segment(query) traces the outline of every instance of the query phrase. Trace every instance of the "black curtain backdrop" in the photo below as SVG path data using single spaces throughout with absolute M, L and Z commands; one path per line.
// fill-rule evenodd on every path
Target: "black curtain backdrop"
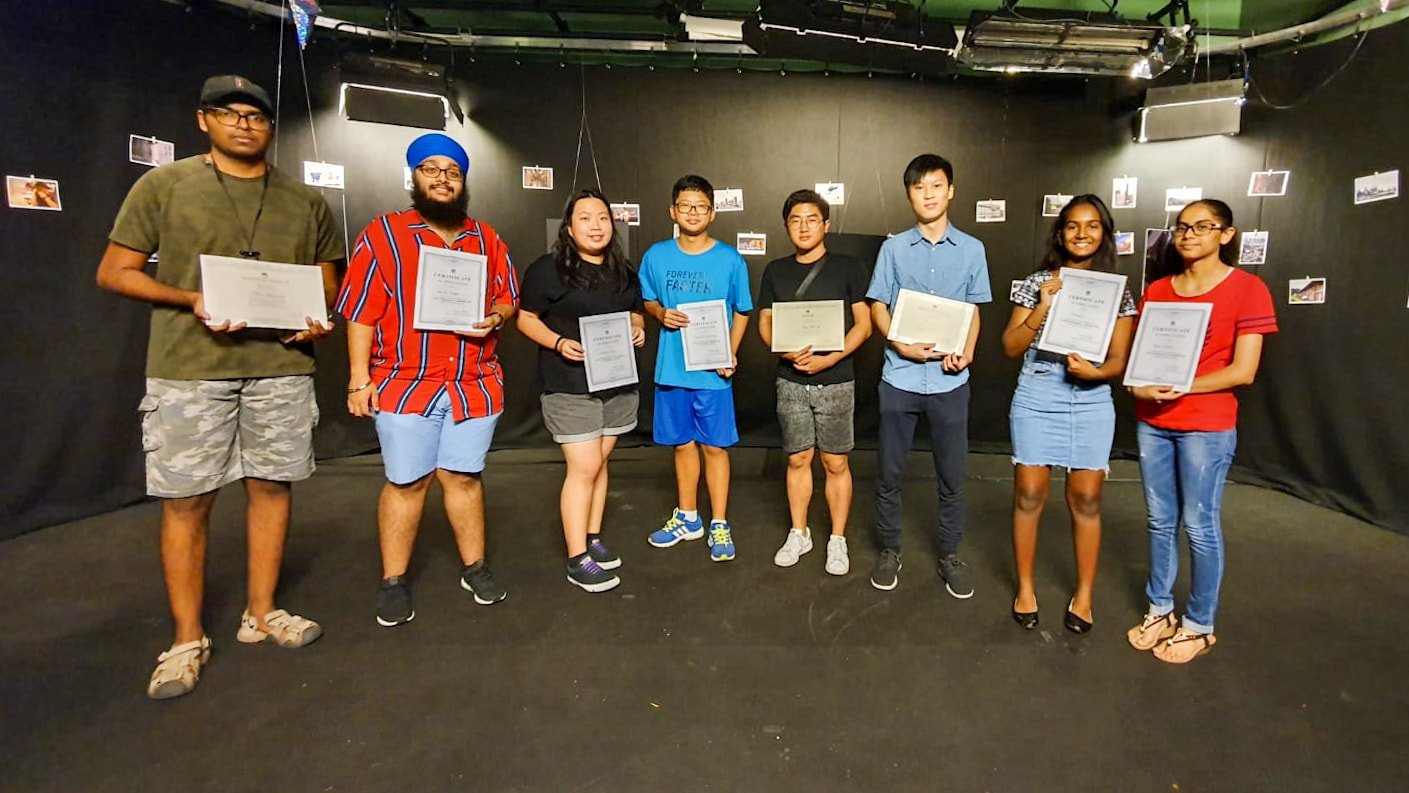
M 1132 114 L 1143 86 L 1126 80 L 966 78 L 926 81 L 876 77 L 722 73 L 502 63 L 458 63 L 466 123 L 448 122 L 470 153 L 471 213 L 499 229 L 520 269 L 545 250 L 545 220 L 558 217 L 571 188 L 600 182 L 613 201 L 642 204 L 642 224 L 629 230 L 632 255 L 669 234 L 669 187 L 681 173 L 702 173 L 719 188 L 743 188 L 745 211 L 719 214 L 712 234 L 730 244 L 738 231 L 768 233 L 768 257 L 749 257 L 755 285 L 767 260 L 790 252 L 778 212 L 787 193 L 823 181 L 845 182 L 847 204 L 833 209 L 833 248 L 872 258 L 882 239 L 912 225 L 900 174 L 913 155 L 933 150 L 956 166 L 952 222 L 986 242 L 995 302 L 980 311 L 984 328 L 974 369 L 971 438 L 975 450 L 1007 450 L 1007 411 L 1018 368 L 999 349 L 1009 283 L 1034 269 L 1051 222 L 1039 215 L 1043 193 L 1111 193 L 1112 176 L 1139 177 L 1139 207 L 1114 211 L 1118 229 L 1136 232 L 1138 254 L 1120 258 L 1121 271 L 1140 283 L 1144 229 L 1168 225 L 1164 188 L 1193 185 L 1232 204 L 1240 227 L 1271 231 L 1267 264 L 1258 269 L 1277 300 L 1282 333 L 1268 341 L 1260 381 L 1243 392 L 1237 475 L 1408 533 L 1409 494 L 1396 486 L 1395 472 L 1409 467 L 1408 421 L 1394 396 L 1409 391 L 1409 376 L 1397 353 L 1409 284 L 1396 260 L 1409 243 L 1401 200 L 1353 206 L 1353 177 L 1404 167 L 1402 88 L 1409 79 L 1409 24 L 1370 32 L 1355 60 L 1324 91 L 1311 92 L 1350 55 L 1354 42 L 1257 59 L 1251 73 L 1271 100 L 1294 109 L 1245 108 L 1243 135 L 1153 144 L 1132 143 Z M 0 33 L 0 111 L 13 127 L 0 141 L 3 173 L 60 180 L 63 212 L 0 209 L 0 288 L 14 303 L 0 318 L 0 355 L 10 419 L 0 424 L 0 446 L 9 452 L 0 484 L 0 538 L 127 504 L 143 496 L 136 407 L 141 394 L 148 309 L 97 290 L 92 276 L 121 199 L 146 168 L 126 161 L 129 133 L 174 140 L 178 158 L 205 150 L 193 113 L 200 82 L 210 74 L 236 71 L 276 90 L 280 32 L 269 19 L 143 0 L 121 4 L 82 2 L 61 16 L 35 6 L 13 9 Z M 286 32 L 276 162 L 293 173 L 306 158 L 344 164 L 348 190 L 324 192 L 351 240 L 373 216 L 408 204 L 402 185 L 403 151 L 422 130 L 349 121 L 337 115 L 336 47 L 318 40 L 302 56 Z M 341 332 L 319 348 L 320 457 L 343 456 L 376 449 L 372 428 L 343 412 L 346 354 Z M 511 330 L 500 347 L 508 378 L 508 407 L 495 441 L 500 448 L 549 445 L 538 414 L 532 346 Z M 735 383 L 740 432 L 747 445 L 776 445 L 772 359 L 751 331 Z M 881 345 L 874 341 L 860 353 L 857 426 L 860 445 L 873 443 Z M 1249 173 L 1266 167 L 1293 171 L 1285 198 L 1246 198 Z M 1325 306 L 1287 306 L 1287 278 L 1328 277 Z M 520 167 L 552 166 L 556 182 L 552 191 L 520 189 Z M 974 224 L 974 201 L 1007 199 L 1007 223 Z M 1117 454 L 1134 451 L 1132 406 L 1120 395 Z M 644 385 L 642 428 L 628 443 L 649 443 L 650 388 Z M 577 144 L 584 97 L 594 146 Z M 649 382 L 654 339 L 640 358 Z

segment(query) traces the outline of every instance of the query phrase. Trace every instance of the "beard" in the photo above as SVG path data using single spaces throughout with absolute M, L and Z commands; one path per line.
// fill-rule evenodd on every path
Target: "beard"
M 413 184 L 411 195 L 413 208 L 430 224 L 441 226 L 458 226 L 466 219 L 469 195 L 467 189 L 462 189 L 456 197 L 450 201 L 443 201 L 432 197 L 423 190 L 419 184 Z

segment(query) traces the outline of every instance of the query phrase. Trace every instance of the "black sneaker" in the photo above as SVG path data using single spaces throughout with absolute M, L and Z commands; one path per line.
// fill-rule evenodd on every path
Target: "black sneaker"
M 481 605 L 491 605 L 505 599 L 507 595 L 506 591 L 495 579 L 483 559 L 473 564 L 465 567 L 460 581 L 461 587 L 473 594 L 475 602 Z
M 619 568 L 622 563 L 621 559 L 604 545 L 599 536 L 594 535 L 589 541 L 587 547 L 587 554 L 604 570 L 613 570 Z
M 568 563 L 567 568 L 567 577 L 570 582 L 588 592 L 597 593 L 608 591 L 618 586 L 621 582 L 619 578 L 613 574 L 608 572 L 590 555 L 584 555 L 575 563 Z
M 945 582 L 947 591 L 954 597 L 960 599 L 967 599 L 973 596 L 974 592 L 969 567 L 955 554 L 949 554 L 939 559 L 937 566 L 937 573 Z
M 414 619 L 415 614 L 412 604 L 409 582 L 405 576 L 395 576 L 381 581 L 376 610 L 376 620 L 382 627 L 392 627 L 410 622 Z
M 889 591 L 895 589 L 898 583 L 898 574 L 902 567 L 899 551 L 891 549 L 883 549 L 873 568 L 870 579 L 872 586 L 880 590 Z

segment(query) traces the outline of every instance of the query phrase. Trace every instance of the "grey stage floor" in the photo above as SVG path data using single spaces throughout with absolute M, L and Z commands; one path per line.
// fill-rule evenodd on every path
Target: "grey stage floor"
M 458 565 L 439 504 L 428 511 L 414 566 L 417 620 L 393 631 L 377 627 L 371 615 L 378 572 L 373 513 L 381 473 L 376 457 L 328 463 L 299 488 L 280 603 L 322 621 L 326 637 L 299 652 L 239 645 L 233 637 L 243 598 L 242 496 L 231 489 L 216 508 L 211 545 L 207 613 L 216 652 L 196 693 L 159 704 L 144 699 L 145 677 L 170 638 L 156 551 L 156 505 L 147 504 L 0 543 L 0 791 L 814 791 L 1391 791 L 1409 787 L 1409 645 L 1402 611 L 1409 602 L 1409 540 L 1266 490 L 1230 485 L 1224 510 L 1229 558 L 1216 650 L 1187 667 L 1170 667 L 1127 647 L 1123 630 L 1140 615 L 1145 553 L 1142 500 L 1132 465 L 1118 464 L 1106 498 L 1106 532 L 1093 635 L 1074 637 L 1059 626 L 1073 573 L 1065 512 L 1055 494 L 1043 525 L 1039 567 L 1043 630 L 1026 634 L 1010 621 L 1009 465 L 996 455 L 971 457 L 966 555 L 976 572 L 977 596 L 963 603 L 948 596 L 936 578 L 927 530 L 935 501 L 925 459 L 916 456 L 908 489 L 905 567 L 898 590 L 885 594 L 869 587 L 872 458 L 858 452 L 852 575 L 827 577 L 820 547 L 796 568 L 780 570 L 770 560 L 785 526 L 778 457 L 756 449 L 737 452 L 732 515 L 741 554 L 736 562 L 712 565 L 702 542 L 656 551 L 643 540 L 674 500 L 669 453 L 644 448 L 620 452 L 613 472 L 607 537 L 625 559 L 620 589 L 588 596 L 564 581 L 555 494 L 563 470 L 552 451 L 495 453 L 488 469 L 490 560 L 511 594 L 500 606 L 478 607 L 456 584 Z

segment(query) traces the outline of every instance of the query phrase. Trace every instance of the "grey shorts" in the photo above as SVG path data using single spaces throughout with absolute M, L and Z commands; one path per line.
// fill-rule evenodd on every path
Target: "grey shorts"
M 785 454 L 792 454 L 816 447 L 825 453 L 846 454 L 854 448 L 854 426 L 853 421 L 855 398 L 854 381 L 825 385 L 805 385 L 777 377 L 777 410 L 781 427 Z
M 637 426 L 639 395 L 635 389 L 612 393 L 605 397 L 594 394 L 544 393 L 540 398 L 545 425 L 552 435 L 555 442 L 560 444 L 575 443 L 628 433 Z
M 312 432 L 319 419 L 312 375 L 226 380 L 175 380 L 147 378 L 147 391 L 139 406 L 148 495 L 164 498 L 184 498 L 212 491 L 238 479 L 251 478 L 288 482 L 309 478 L 314 469 Z

